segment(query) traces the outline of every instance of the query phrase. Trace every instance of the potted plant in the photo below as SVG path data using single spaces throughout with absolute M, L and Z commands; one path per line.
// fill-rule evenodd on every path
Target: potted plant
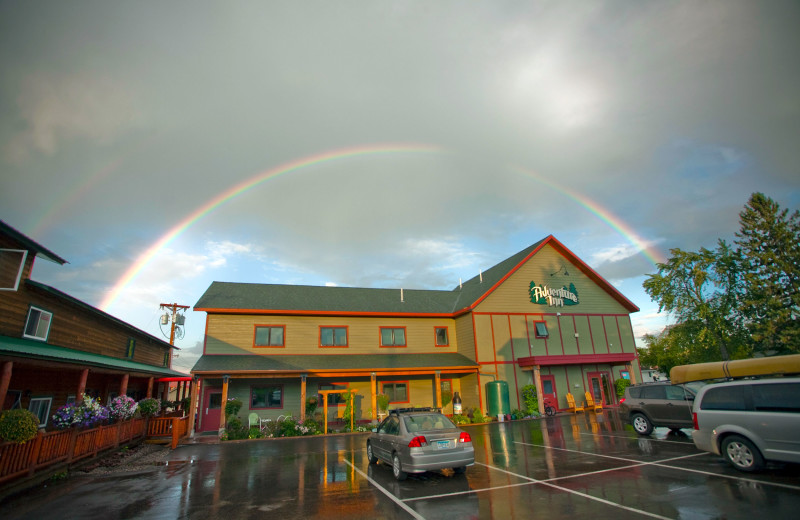
M 377 404 L 379 411 L 379 416 L 385 416 L 389 405 L 389 396 L 385 394 L 378 394 L 376 398 Z
M 67 404 L 59 408 L 52 417 L 52 423 L 55 428 L 63 430 L 73 427 L 86 428 L 92 428 L 108 420 L 110 416 L 109 409 L 101 405 L 94 399 L 88 396 L 84 396 L 82 400 Z
M 119 396 L 113 399 L 109 405 L 109 414 L 112 419 L 116 421 L 122 421 L 130 419 L 135 416 L 138 406 L 135 400 L 130 397 L 122 395 L 124 396 Z
M 138 410 L 140 414 L 144 417 L 152 417 L 157 415 L 161 410 L 161 404 L 159 400 L 152 398 L 147 398 L 142 400 L 138 404 Z
M 34 414 L 25 409 L 13 409 L 4 411 L 0 415 L 0 441 L 22 444 L 31 440 L 37 436 L 39 420 Z

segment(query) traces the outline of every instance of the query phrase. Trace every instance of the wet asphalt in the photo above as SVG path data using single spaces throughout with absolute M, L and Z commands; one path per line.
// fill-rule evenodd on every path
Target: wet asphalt
M 689 436 L 658 428 L 651 437 L 641 438 L 610 409 L 598 414 L 559 415 L 551 418 L 467 426 L 475 447 L 476 463 L 460 476 L 448 471 L 409 476 L 405 482 L 396 482 L 388 464 L 368 465 L 365 450 L 366 434 L 184 445 L 171 452 L 168 463 L 132 473 L 103 476 L 75 476 L 24 492 L 0 504 L 0 517 L 6 520 L 46 518 L 71 519 L 247 519 L 251 518 L 390 519 L 494 519 L 545 518 L 549 520 L 653 518 L 684 519 L 786 519 L 800 516 L 800 465 L 771 465 L 767 471 L 754 475 L 737 472 L 718 457 L 696 450 Z

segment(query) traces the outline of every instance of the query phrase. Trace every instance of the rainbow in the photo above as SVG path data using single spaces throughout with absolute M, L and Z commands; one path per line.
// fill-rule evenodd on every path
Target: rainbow
M 179 236 L 194 223 L 228 201 L 271 178 L 322 163 L 359 156 L 408 152 L 415 153 L 440 153 L 446 151 L 441 147 L 419 144 L 379 144 L 334 150 L 292 161 L 262 172 L 233 186 L 202 205 L 162 236 L 142 254 L 135 261 L 115 284 L 99 305 L 100 309 L 107 311 L 125 289 L 153 259 L 159 251 Z
M 534 172 L 515 165 L 509 165 L 510 169 L 529 177 L 574 201 L 586 209 L 615 230 L 635 247 L 656 267 L 658 263 L 665 263 L 666 259 L 662 253 L 638 235 L 633 228 L 611 212 L 579 192 L 568 189 Z

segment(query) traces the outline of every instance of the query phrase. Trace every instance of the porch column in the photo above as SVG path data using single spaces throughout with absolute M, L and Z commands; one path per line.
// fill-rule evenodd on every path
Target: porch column
M 538 410 L 541 415 L 544 415 L 544 404 L 542 391 L 543 391 L 541 379 L 540 369 L 540 365 L 534 365 L 533 370 L 534 382 L 538 399 Z
M 220 424 L 219 428 L 221 432 L 225 429 L 226 421 L 226 411 L 225 411 L 228 395 L 229 383 L 230 375 L 224 375 L 223 377 L 222 398 L 220 420 Z
M 626 369 L 628 372 L 630 377 L 630 381 L 632 385 L 637 384 L 636 379 L 635 373 L 633 369 L 633 364 L 628 364 L 630 365 L 626 365 Z
M 1 412 L 6 398 L 8 389 L 10 384 L 10 380 L 12 372 L 13 362 L 11 361 L 7 361 L 2 364 L 2 369 L 0 372 L 0 410 Z
M 442 408 L 441 384 L 441 372 L 436 370 L 434 379 L 435 383 L 435 398 L 436 402 L 435 406 L 440 409 Z
M 154 377 L 150 377 L 148 380 L 147 392 L 146 393 L 146 398 L 152 398 L 153 392 Z
M 127 390 L 129 379 L 129 374 L 123 374 L 118 395 L 121 396 L 126 396 L 127 394 Z
M 191 400 L 189 410 L 190 424 L 189 429 L 192 437 L 195 434 L 197 410 L 199 409 L 199 390 L 200 386 L 197 376 L 194 377 L 190 385 L 191 395 Z
M 300 412 L 300 421 L 304 422 L 306 418 L 305 416 L 306 408 L 306 389 L 307 375 L 302 373 L 301 378 L 301 382 L 300 395 L 301 399 Z
M 378 417 L 377 412 L 377 403 L 376 380 L 376 373 L 372 371 L 370 378 L 371 403 L 372 415 L 372 421 L 377 421 Z
M 81 402 L 86 389 L 86 385 L 88 377 L 89 369 L 82 369 L 79 381 L 78 388 L 76 394 L 76 402 Z
M 166 381 L 165 380 L 164 385 L 162 392 L 161 400 L 166 402 L 169 398 L 169 396 L 170 382 Z

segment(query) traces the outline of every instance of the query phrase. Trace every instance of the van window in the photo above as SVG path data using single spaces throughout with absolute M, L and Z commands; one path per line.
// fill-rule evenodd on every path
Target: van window
M 641 396 L 641 392 L 642 388 L 640 387 L 629 387 L 629 393 L 632 399 L 633 398 L 640 398 Z
M 703 398 L 701 406 L 702 410 L 746 410 L 745 393 L 746 386 L 729 386 L 727 387 L 720 387 L 709 389 Z
M 800 411 L 800 384 L 794 383 L 781 383 L 777 384 L 767 384 L 753 385 L 753 403 L 755 411 L 792 412 L 796 413 Z
M 666 393 L 664 385 L 657 385 L 653 386 L 642 387 L 642 398 L 649 399 L 666 399 Z

